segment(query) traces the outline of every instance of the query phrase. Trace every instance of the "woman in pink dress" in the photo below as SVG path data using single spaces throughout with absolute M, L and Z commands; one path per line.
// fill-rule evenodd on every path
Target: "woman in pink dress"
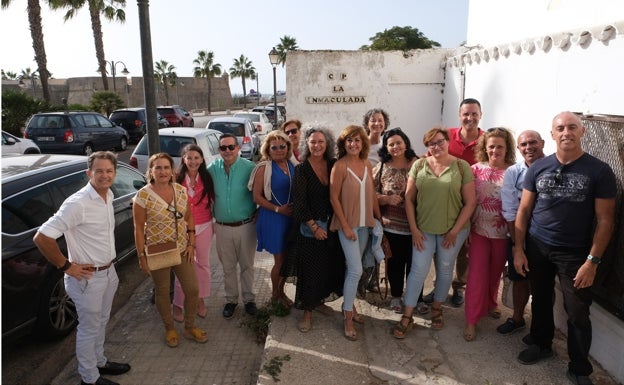
M 186 188 L 189 202 L 195 222 L 196 257 L 195 268 L 197 276 L 199 289 L 199 299 L 197 309 L 197 316 L 204 318 L 207 314 L 207 309 L 204 301 L 210 294 L 211 283 L 210 260 L 211 243 L 213 238 L 213 228 L 211 208 L 214 201 L 214 188 L 212 179 L 207 171 L 207 166 L 201 148 L 194 144 L 189 144 L 182 149 L 181 156 L 182 160 L 176 172 L 176 181 Z M 173 304 L 174 318 L 177 322 L 182 322 L 184 318 L 183 312 L 184 294 L 177 277 L 175 283 Z
M 476 326 L 479 320 L 488 314 L 494 318 L 500 318 L 501 314 L 497 302 L 498 293 L 502 272 L 507 259 L 508 243 L 508 225 L 502 214 L 501 190 L 505 170 L 515 163 L 515 146 L 513 136 L 510 131 L 504 128 L 491 128 L 481 136 L 475 150 L 477 162 L 471 167 L 475 178 L 475 183 L 477 206 L 472 216 L 469 249 L 469 271 L 467 281 L 465 305 L 466 326 L 464 332 L 464 340 L 473 341 L 476 337 Z

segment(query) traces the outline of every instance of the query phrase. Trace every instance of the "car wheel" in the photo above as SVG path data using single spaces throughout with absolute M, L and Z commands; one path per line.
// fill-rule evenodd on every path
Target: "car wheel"
M 71 332 L 77 324 L 78 318 L 75 305 L 65 290 L 64 280 L 63 275 L 54 274 L 44 285 L 37 321 L 36 333 L 43 337 L 51 339 L 57 339 L 65 336 Z
M 191 120 L 190 123 L 189 127 L 194 127 L 194 120 Z
M 31 148 L 27 149 L 24 153 L 25 154 L 40 154 L 40 150 L 39 152 L 38 150 L 33 148 Z
M 94 152 L 93 145 L 89 143 L 86 143 L 83 149 L 83 154 L 88 156 Z
M 122 137 L 120 140 L 120 143 L 117 149 L 120 151 L 124 151 L 127 149 L 128 141 L 126 137 Z
M 179 127 L 183 127 L 184 125 L 183 121 L 179 121 L 178 125 Z

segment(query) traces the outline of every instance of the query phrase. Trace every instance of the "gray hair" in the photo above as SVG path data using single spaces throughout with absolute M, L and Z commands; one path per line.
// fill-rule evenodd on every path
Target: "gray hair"
M 327 160 L 329 160 L 335 157 L 336 149 L 335 139 L 329 128 L 323 124 L 319 123 L 314 123 L 306 127 L 303 133 L 303 139 L 299 145 L 299 158 L 302 163 L 310 156 L 310 152 L 307 141 L 312 134 L 318 132 L 322 133 L 324 135 L 326 143 L 326 148 L 325 153 L 323 157 Z

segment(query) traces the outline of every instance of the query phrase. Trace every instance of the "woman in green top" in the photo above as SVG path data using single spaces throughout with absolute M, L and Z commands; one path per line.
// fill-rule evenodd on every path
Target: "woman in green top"
M 400 321 L 393 330 L 393 335 L 401 340 L 413 326 L 412 314 L 430 267 L 434 255 L 436 255 L 436 279 L 434 293 L 434 300 L 431 310 L 431 328 L 442 329 L 444 325 L 441 306 L 446 299 L 451 285 L 453 270 L 458 251 L 468 236 L 470 218 L 476 205 L 474 178 L 468 163 L 448 154 L 448 132 L 440 127 L 436 127 L 426 132 L 423 138 L 423 144 L 428 147 L 429 156 L 415 162 L 410 171 L 406 188 L 405 207 L 412 237 L 412 262 L 406 288 L 404 313 Z

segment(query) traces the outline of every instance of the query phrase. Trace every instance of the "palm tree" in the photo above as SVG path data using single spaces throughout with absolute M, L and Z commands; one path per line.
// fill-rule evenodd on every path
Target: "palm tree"
M 214 62 L 214 52 L 202 50 L 198 52 L 198 56 L 193 62 L 196 66 L 193 71 L 194 71 L 194 77 L 205 77 L 207 81 L 208 87 L 208 113 L 211 114 L 211 78 L 216 76 L 220 76 L 222 72 L 222 68 L 220 64 Z
M 165 98 L 165 104 L 169 106 L 169 102 L 168 87 L 169 85 L 174 86 L 177 80 L 177 74 L 175 71 L 176 67 L 164 60 L 159 60 L 161 61 L 155 62 L 155 66 L 154 77 L 158 84 L 162 84 L 164 88 Z
M 1 72 L 2 80 L 18 80 L 18 74 L 12 71 L 7 71 L 5 72 L 2 68 Z
M 285 35 L 280 39 L 280 43 L 276 47 L 276 49 L 279 54 L 279 62 L 283 66 L 285 65 L 286 55 L 288 51 L 294 51 L 300 49 L 297 45 L 296 39 L 287 35 Z
M 35 62 L 37 63 L 43 94 L 44 101 L 50 101 L 50 95 L 48 83 L 49 73 L 47 69 L 47 58 L 45 50 L 42 27 L 41 8 L 39 0 L 27 0 L 27 11 L 33 47 L 35 54 Z M 1 0 L 1 8 L 6 8 L 11 4 L 12 0 Z
M 64 8 L 68 10 L 64 16 L 64 21 L 71 19 L 77 14 L 78 10 L 88 3 L 89 10 L 98 64 L 98 70 L 102 77 L 103 86 L 104 90 L 109 90 L 105 56 L 103 45 L 103 38 L 102 25 L 100 15 L 103 15 L 106 20 L 113 21 L 125 22 L 125 12 L 122 8 L 126 6 L 126 0 L 49 0 L 50 6 L 54 9 Z
M 241 77 L 242 80 L 243 94 L 244 109 L 246 109 L 246 87 L 245 78 L 251 78 L 255 79 L 256 74 L 256 70 L 253 66 L 251 61 L 243 55 L 241 54 L 240 58 L 233 60 L 233 66 L 229 69 L 229 73 L 232 78 Z

